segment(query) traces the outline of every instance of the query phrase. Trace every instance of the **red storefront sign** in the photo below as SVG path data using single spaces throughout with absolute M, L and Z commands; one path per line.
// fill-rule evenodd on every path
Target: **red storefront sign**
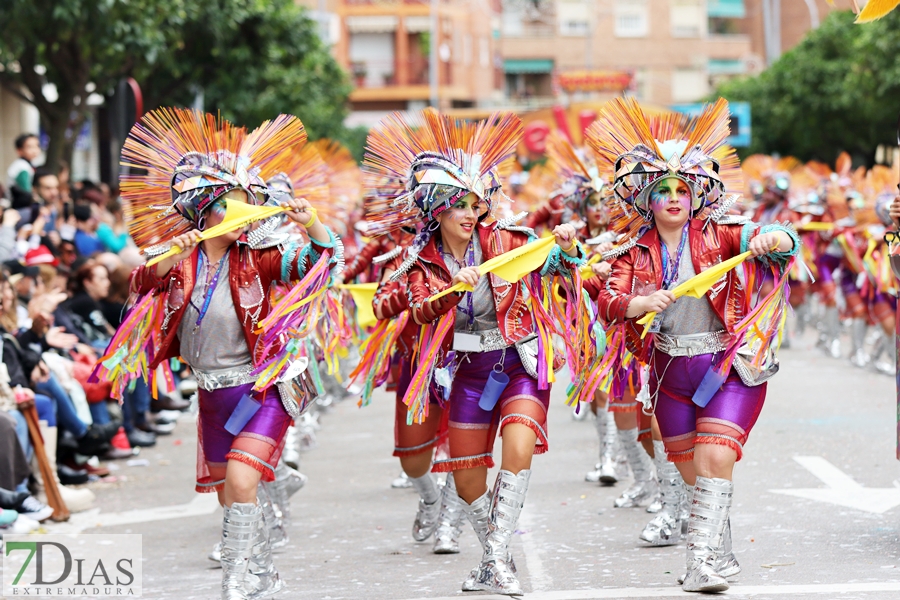
M 558 84 L 565 92 L 584 91 L 615 91 L 619 92 L 629 88 L 632 82 L 633 74 L 629 72 L 620 71 L 581 70 L 558 73 L 557 78 Z

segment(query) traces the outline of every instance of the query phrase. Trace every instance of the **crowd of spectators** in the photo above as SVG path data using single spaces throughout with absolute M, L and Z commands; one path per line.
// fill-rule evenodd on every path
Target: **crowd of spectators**
M 35 407 L 45 452 L 57 475 L 63 497 L 71 512 L 87 509 L 94 497 L 89 489 L 77 486 L 110 473 L 100 461 L 131 457 L 140 447 L 154 446 L 157 436 L 172 433 L 177 416 L 190 405 L 176 394 L 152 399 L 148 387 L 140 382 L 127 392 L 121 405 L 110 398 L 109 382 L 88 380 L 120 321 L 129 295 L 129 273 L 143 261 L 129 235 L 115 187 L 87 180 L 71 181 L 65 163 L 56 170 L 34 165 L 42 155 L 37 135 L 24 134 L 14 141 L 18 157 L 9 167 L 5 184 L 0 184 L 3 212 L 0 221 L 0 422 L 0 537 L 4 531 L 25 532 L 51 516 L 33 460 L 34 447 L 25 415 Z

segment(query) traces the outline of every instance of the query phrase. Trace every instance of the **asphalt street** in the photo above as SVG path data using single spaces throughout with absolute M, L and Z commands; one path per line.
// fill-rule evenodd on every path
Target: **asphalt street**
M 893 379 L 823 356 L 813 345 L 812 332 L 780 354 L 782 369 L 770 384 L 766 405 L 735 472 L 735 505 L 732 516 L 735 551 L 743 569 L 726 596 L 761 598 L 900 598 L 900 465 L 895 459 L 895 395 Z M 481 556 L 473 533 L 467 524 L 458 555 L 433 555 L 430 543 L 414 543 L 410 534 L 417 498 L 413 490 L 389 487 L 400 469 L 393 456 L 393 397 L 379 391 L 370 407 L 359 409 L 354 401 L 344 401 L 322 416 L 317 448 L 303 454 L 302 471 L 310 477 L 307 486 L 293 497 L 291 543 L 276 554 L 276 564 L 289 587 L 276 598 L 307 599 L 396 599 L 490 597 L 460 592 L 460 584 Z M 607 489 L 582 479 L 596 460 L 598 443 L 592 422 L 573 420 L 559 384 L 554 390 L 549 422 L 550 452 L 535 459 L 526 506 L 512 548 L 528 598 L 543 600 L 607 598 L 658 598 L 684 595 L 674 580 L 684 566 L 684 547 L 648 548 L 636 537 L 650 517 L 643 509 L 615 509 L 612 502 L 628 482 Z M 139 455 L 146 463 L 117 463 L 116 482 L 91 484 L 98 496 L 94 512 L 76 515 L 65 527 L 92 532 L 143 534 L 144 598 L 162 599 L 219 598 L 220 572 L 205 556 L 219 536 L 221 515 L 213 496 L 193 493 L 196 435 L 194 420 L 184 417 L 173 434 Z

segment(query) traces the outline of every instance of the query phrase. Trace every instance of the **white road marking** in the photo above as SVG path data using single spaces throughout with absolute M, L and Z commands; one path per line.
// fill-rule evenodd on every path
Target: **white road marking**
M 552 589 L 552 579 L 549 574 L 544 568 L 541 556 L 542 550 L 540 544 L 536 541 L 535 534 L 536 523 L 526 504 L 521 513 L 519 523 L 519 529 L 529 531 L 520 536 L 527 565 L 528 579 L 532 589 L 536 591 Z
M 900 592 L 900 582 L 876 582 L 872 583 L 820 584 L 732 586 L 728 591 L 717 595 L 719 597 L 741 597 L 755 595 L 764 595 L 769 596 L 803 594 L 832 594 L 855 593 Z M 653 588 L 617 588 L 586 590 L 573 590 L 525 593 L 525 600 L 595 600 L 629 598 L 685 597 L 698 598 L 698 594 L 685 592 L 678 586 Z M 478 600 L 508 600 L 509 596 L 495 595 L 477 595 Z M 436 598 L 418 598 L 410 600 L 456 600 L 465 596 L 461 595 Z M 523 582 L 527 589 L 529 583 Z
M 782 489 L 770 490 L 770 492 L 838 505 L 876 514 L 882 514 L 900 505 L 900 488 L 866 488 L 854 480 L 835 466 L 820 456 L 795 456 L 794 460 L 808 470 L 828 487 L 822 488 Z
M 107 527 L 166 520 L 206 515 L 210 514 L 219 508 L 217 494 L 213 493 L 198 494 L 189 502 L 185 504 L 164 506 L 126 511 L 115 513 L 103 513 L 98 509 L 72 514 L 69 521 L 52 525 L 52 533 L 79 533 L 85 530 L 98 527 Z

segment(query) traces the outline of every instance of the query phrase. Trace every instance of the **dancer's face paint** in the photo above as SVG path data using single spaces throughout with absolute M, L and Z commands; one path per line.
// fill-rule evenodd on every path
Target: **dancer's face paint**
M 479 217 L 488 211 L 488 207 L 486 203 L 473 193 L 469 193 L 456 201 L 453 205 L 438 216 L 442 237 L 447 240 L 456 240 L 468 242 L 474 233 Z
M 667 177 L 657 183 L 650 193 L 650 202 L 656 224 L 666 226 L 681 226 L 690 218 L 692 202 L 692 197 L 690 189 L 684 181 L 675 177 Z

